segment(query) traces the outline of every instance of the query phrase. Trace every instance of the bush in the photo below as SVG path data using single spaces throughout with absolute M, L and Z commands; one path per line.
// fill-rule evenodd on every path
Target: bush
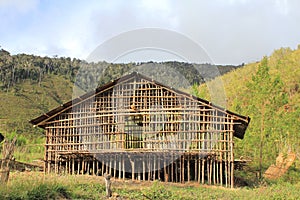
M 6 135 L 6 139 L 10 141 L 12 141 L 14 137 L 17 137 L 16 146 L 19 147 L 27 144 L 27 140 L 25 136 L 17 134 L 16 132 L 12 132 L 12 133 Z

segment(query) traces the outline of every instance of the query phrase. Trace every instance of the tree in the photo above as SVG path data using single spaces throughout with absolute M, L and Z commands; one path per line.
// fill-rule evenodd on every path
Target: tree
M 252 76 L 252 80 L 247 85 L 249 97 L 248 108 L 247 112 L 252 114 L 252 116 L 255 120 L 252 121 L 252 123 L 258 123 L 254 126 L 257 129 L 252 131 L 255 133 L 259 133 L 260 138 L 259 147 L 259 167 L 260 177 L 262 177 L 262 166 L 264 158 L 263 155 L 263 149 L 265 145 L 272 141 L 265 140 L 274 134 L 275 134 L 274 127 L 274 121 L 272 120 L 278 109 L 279 108 L 287 103 L 288 99 L 286 94 L 283 90 L 283 84 L 281 80 L 279 75 L 272 77 L 269 73 L 268 58 L 264 57 L 261 62 L 255 75 Z

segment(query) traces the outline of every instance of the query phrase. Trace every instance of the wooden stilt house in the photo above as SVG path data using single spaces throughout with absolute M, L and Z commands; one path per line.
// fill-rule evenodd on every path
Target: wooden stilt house
M 45 172 L 76 174 L 102 175 L 108 173 L 117 178 L 121 179 L 130 178 L 134 180 L 153 180 L 158 179 L 163 181 L 176 182 L 196 181 L 203 184 L 215 184 L 233 187 L 234 181 L 234 137 L 243 139 L 245 132 L 250 121 L 249 117 L 242 116 L 214 105 L 207 101 L 169 87 L 155 81 L 138 73 L 133 72 L 66 103 L 45 114 L 30 121 L 34 125 L 45 129 L 46 142 L 45 147 Z

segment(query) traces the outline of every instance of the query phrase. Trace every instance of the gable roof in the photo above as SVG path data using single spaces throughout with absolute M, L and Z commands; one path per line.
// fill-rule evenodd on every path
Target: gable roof
M 243 139 L 246 130 L 251 120 L 249 116 L 243 116 L 218 106 L 208 101 L 179 90 L 170 87 L 162 84 L 141 74 L 137 72 L 132 72 L 132 73 L 124 76 L 108 83 L 101 86 L 95 89 L 95 91 L 91 91 L 84 94 L 63 104 L 56 108 L 34 119 L 30 120 L 30 123 L 41 128 L 46 128 L 44 123 L 50 120 L 63 112 L 84 101 L 95 96 L 99 93 L 115 85 L 120 82 L 122 82 L 137 76 L 157 85 L 164 87 L 177 93 L 191 98 L 202 103 L 202 104 L 213 108 L 222 112 L 234 116 L 234 136 L 238 138 Z

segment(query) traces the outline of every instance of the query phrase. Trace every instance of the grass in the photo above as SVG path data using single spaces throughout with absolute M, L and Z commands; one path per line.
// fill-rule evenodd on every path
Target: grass
M 6 135 L 14 132 L 17 134 L 37 135 L 41 134 L 41 130 L 32 127 L 32 125 L 28 122 L 32 119 L 35 118 L 48 111 L 71 99 L 72 95 L 73 88 L 73 84 L 68 80 L 65 79 L 61 76 L 54 75 L 44 78 L 40 85 L 38 85 L 29 80 L 24 81 L 8 91 L 0 91 L 0 100 L 1 98 L 0 107 L 1 112 L 0 115 L 0 132 Z
M 300 182 L 293 184 L 281 180 L 276 182 L 263 182 L 255 187 L 247 187 L 230 189 L 216 186 L 199 185 L 199 184 L 192 182 L 184 184 L 173 183 L 153 182 L 122 181 L 112 179 L 112 188 L 114 195 L 121 199 L 202 199 L 297 199 L 300 195 Z M 75 176 L 68 175 L 62 176 L 52 174 L 48 175 L 38 172 L 13 172 L 10 176 L 10 180 L 6 186 L 0 188 L 0 199 L 105 199 L 105 185 L 103 177 L 95 176 L 87 176 L 83 175 Z

